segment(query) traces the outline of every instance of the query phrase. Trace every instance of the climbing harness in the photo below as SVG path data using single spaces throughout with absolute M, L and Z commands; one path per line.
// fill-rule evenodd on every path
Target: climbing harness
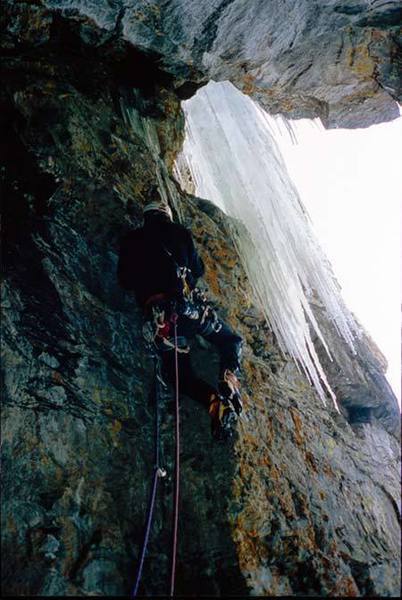
M 172 317 L 174 313 L 169 306 L 172 304 L 165 301 L 163 304 L 150 305 L 150 318 L 144 323 L 143 330 L 143 336 L 147 344 L 152 348 L 156 348 L 159 352 L 169 350 L 175 349 L 177 344 L 177 352 L 182 353 L 188 353 L 190 350 L 185 337 L 176 335 L 175 342 L 170 342 L 169 335 L 173 324 Z M 163 295 L 158 295 L 152 298 L 157 298 Z M 171 316 L 168 316 L 168 310 Z
M 141 578 L 153 517 L 158 481 L 166 476 L 166 471 L 160 465 L 160 413 L 161 386 L 166 387 L 162 377 L 161 358 L 160 352 L 164 350 L 174 348 L 175 356 L 175 466 L 173 522 L 170 582 L 170 597 L 174 596 L 176 567 L 179 503 L 180 459 L 180 435 L 179 412 L 179 379 L 178 356 L 180 352 L 189 352 L 189 347 L 179 347 L 179 337 L 177 333 L 177 324 L 178 316 L 176 312 L 172 312 L 169 321 L 166 321 L 165 312 L 158 307 L 152 307 L 152 319 L 146 322 L 143 329 L 144 337 L 154 359 L 155 387 L 155 451 L 154 471 L 150 497 L 148 506 L 145 530 L 142 548 L 138 564 L 136 578 L 131 597 L 136 599 Z M 174 325 L 173 330 L 174 343 L 169 342 L 166 337 L 170 331 L 170 324 Z M 163 340 L 170 343 L 163 347 Z

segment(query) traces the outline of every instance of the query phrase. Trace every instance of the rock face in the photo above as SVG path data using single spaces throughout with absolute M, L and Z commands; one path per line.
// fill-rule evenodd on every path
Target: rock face
M 69 17 L 80 15 L 93 19 L 107 36 L 119 33 L 136 47 L 154 54 L 162 68 L 173 75 L 181 95 L 191 94 L 196 86 L 210 79 L 218 81 L 229 80 L 245 93 L 250 94 L 270 113 L 281 113 L 294 118 L 319 116 L 327 127 L 362 127 L 398 117 L 399 113 L 395 100 L 401 97 L 401 62 L 400 27 L 402 12 L 400 1 L 377 2 L 334 0 L 315 2 L 308 0 L 199 0 L 193 3 L 186 0 L 171 0 L 163 2 L 156 0 L 120 0 L 112 3 L 105 0 L 45 0 L 44 5 Z
M 4 182 L 3 372 L 3 594 L 8 595 L 127 595 L 132 585 L 141 542 L 153 465 L 153 436 L 152 363 L 143 350 L 140 313 L 133 299 L 116 286 L 117 241 L 127 228 L 139 224 L 147 191 L 154 183 L 168 187 L 178 213 L 192 230 L 207 267 L 205 286 L 226 319 L 245 339 L 244 382 L 246 414 L 233 447 L 221 447 L 210 440 L 208 416 L 188 398 L 182 398 L 182 487 L 177 582 L 177 593 L 185 595 L 308 595 L 317 596 L 396 595 L 399 589 L 398 474 L 397 412 L 391 394 L 385 394 L 380 362 L 368 351 L 360 360 L 358 377 L 352 368 L 344 378 L 345 351 L 340 341 L 338 367 L 332 375 L 344 391 L 344 415 L 325 408 L 293 364 L 280 354 L 274 339 L 253 303 L 250 289 L 229 237 L 225 216 L 208 202 L 180 193 L 168 173 L 183 136 L 183 120 L 177 93 L 178 74 L 161 70 L 161 60 L 122 40 L 129 12 L 121 11 L 117 20 L 106 11 L 95 18 L 101 26 L 71 10 L 65 17 L 36 3 L 3 3 L 4 85 L 1 92 L 1 114 L 4 124 L 2 173 Z M 170 399 L 163 399 L 162 446 L 168 476 L 161 486 L 141 591 L 148 596 L 167 593 L 172 505 L 173 421 Z M 192 353 L 196 368 L 212 382 L 216 375 L 217 355 L 198 340 Z M 377 411 L 369 424 L 351 418 L 351 405 L 367 406 L 366 397 L 375 398 Z M 347 404 L 347 396 L 358 379 L 359 394 Z M 193 79 L 183 70 L 181 83 L 203 80 L 204 73 Z M 375 366 L 375 377 L 369 380 L 366 361 Z M 218 29 L 210 19 L 211 40 Z
M 387 367 L 386 361 L 375 344 L 361 328 L 360 337 L 355 340 L 356 354 L 345 344 L 338 344 L 339 337 L 333 324 L 326 316 L 325 309 L 314 299 L 313 308 L 325 340 L 333 350 L 332 361 L 318 339 L 313 340 L 331 387 L 335 393 L 345 417 L 352 423 L 360 423 L 369 422 L 373 416 L 379 420 L 384 428 L 390 433 L 398 437 L 400 428 L 399 418 L 400 411 L 388 381 L 382 376 Z

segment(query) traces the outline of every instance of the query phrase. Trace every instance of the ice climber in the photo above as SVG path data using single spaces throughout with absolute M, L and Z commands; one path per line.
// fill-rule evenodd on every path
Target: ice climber
M 242 410 L 238 378 L 243 340 L 229 328 L 217 315 L 202 292 L 196 286 L 197 279 L 204 274 L 204 264 L 197 252 L 190 231 L 180 224 L 174 223 L 171 208 L 161 200 L 158 191 L 153 191 L 152 202 L 144 207 L 144 226 L 130 231 L 121 242 L 118 267 L 118 280 L 123 288 L 134 292 L 137 301 L 144 311 L 144 331 L 147 337 L 151 336 L 159 351 L 162 361 L 164 377 L 173 385 L 175 380 L 175 359 L 173 330 L 171 320 L 173 314 L 178 315 L 177 324 L 180 391 L 206 406 L 210 414 L 212 435 L 220 441 L 232 436 L 234 426 Z M 190 362 L 188 343 L 197 333 L 217 347 L 220 357 L 220 372 L 218 384 L 216 388 L 196 376 Z

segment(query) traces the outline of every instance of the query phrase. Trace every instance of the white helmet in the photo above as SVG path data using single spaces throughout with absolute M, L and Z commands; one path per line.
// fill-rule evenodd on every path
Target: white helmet
M 158 211 L 163 213 L 167 216 L 168 216 L 170 220 L 173 220 L 173 214 L 171 209 L 169 205 L 160 200 L 161 201 L 155 201 L 151 202 L 144 206 L 143 210 L 143 214 L 144 213 L 151 211 Z

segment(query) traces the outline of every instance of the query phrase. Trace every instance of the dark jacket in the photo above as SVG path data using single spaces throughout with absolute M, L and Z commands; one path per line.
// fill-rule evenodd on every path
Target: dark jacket
M 134 291 L 138 303 L 143 306 L 151 296 L 162 293 L 171 295 L 173 297 L 179 292 L 179 280 L 177 276 L 177 266 L 189 268 L 187 282 L 191 289 L 195 286 L 197 279 L 204 274 L 204 265 L 195 248 L 190 231 L 183 226 L 172 222 L 164 214 L 157 212 L 145 213 L 144 226 L 131 231 L 121 241 L 118 268 L 118 277 L 120 285 L 125 289 Z

